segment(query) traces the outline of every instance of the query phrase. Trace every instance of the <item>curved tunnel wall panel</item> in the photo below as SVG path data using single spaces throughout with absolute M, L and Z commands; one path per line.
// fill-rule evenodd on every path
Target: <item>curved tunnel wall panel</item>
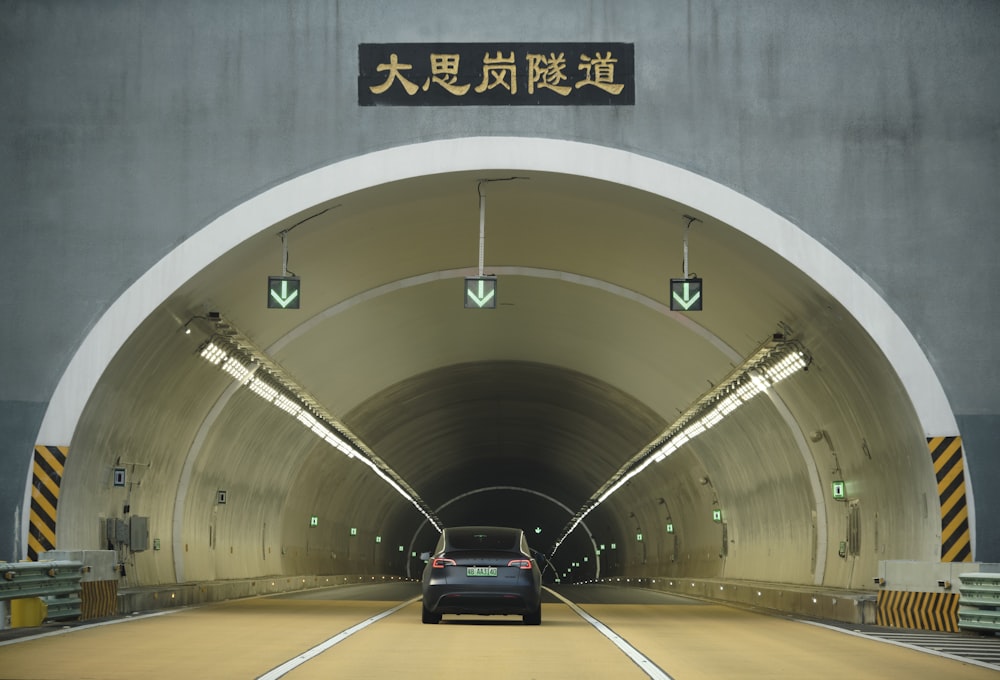
M 719 528 L 708 523 L 713 497 L 704 494 L 665 500 L 672 510 L 677 539 L 648 531 L 645 539 L 670 543 L 652 552 L 674 554 L 673 541 L 678 541 L 677 561 L 664 571 L 690 574 L 723 570 L 727 577 L 810 584 L 818 568 L 826 585 L 865 588 L 885 556 L 934 561 L 937 548 L 933 495 L 933 479 L 914 413 L 900 406 L 904 391 L 895 375 L 883 367 L 864 334 L 840 328 L 843 337 L 818 339 L 808 347 L 817 359 L 811 370 L 783 383 L 777 390 L 804 438 L 819 432 L 822 438 L 804 447 L 766 399 L 762 397 L 644 474 L 614 496 L 611 506 L 627 517 L 635 506 L 649 507 L 665 493 L 656 480 L 662 466 L 683 467 L 688 486 L 697 487 L 701 470 L 710 478 L 722 508 L 729 544 L 723 561 Z M 858 543 L 842 558 L 840 542 L 848 540 L 849 502 L 860 505 Z M 844 503 L 832 500 L 831 483 L 838 476 L 846 481 L 849 497 Z M 815 510 L 827 519 L 827 543 L 816 545 Z M 625 563 L 635 571 L 642 562 L 635 554 L 641 547 L 627 541 Z M 620 529 L 626 536 L 634 532 L 631 526 Z M 808 491 L 811 487 L 821 490 L 818 498 Z M 809 477 L 819 475 L 818 488 Z M 778 561 L 772 549 L 780 545 Z M 689 517 L 693 508 L 702 515 Z
M 184 557 L 184 579 L 197 581 L 233 578 L 280 573 L 280 564 L 261 548 L 266 524 L 278 522 L 283 515 L 285 498 L 292 480 L 316 443 L 316 438 L 301 427 L 289 415 L 268 406 L 245 388 L 236 392 L 212 427 L 200 450 L 190 482 L 182 497 L 184 504 L 181 540 L 187 549 Z M 226 490 L 227 502 L 221 505 L 216 497 L 219 490 Z M 202 370 L 216 370 L 206 364 Z
M 282 529 L 282 567 L 285 574 L 383 573 L 389 571 L 400 574 L 401 566 L 398 548 L 421 516 L 382 480 L 369 472 L 367 466 L 320 446 L 313 451 L 308 465 L 302 467 L 289 486 L 287 497 L 282 499 L 284 510 Z M 396 509 L 405 505 L 410 510 L 401 517 L 405 524 L 388 522 Z M 318 527 L 309 526 L 312 515 L 318 517 Z
M 179 334 L 177 322 L 161 314 L 152 315 L 149 322 L 124 345 L 90 396 L 73 439 L 74 456 L 68 459 L 65 474 L 58 529 L 59 545 L 79 549 L 107 549 L 103 521 L 107 518 L 126 518 L 130 515 L 149 516 L 150 540 L 160 538 L 161 550 L 140 554 L 137 560 L 128 562 L 129 582 L 166 583 L 175 581 L 171 535 L 171 516 L 185 453 L 194 439 L 203 416 L 229 381 L 215 372 L 202 372 L 204 362 L 193 354 L 198 344 Z M 114 487 L 112 476 L 114 467 L 124 467 L 126 486 Z
M 724 421 L 690 445 L 693 453 L 708 472 L 709 483 L 705 485 L 717 497 L 727 535 L 726 546 L 718 548 L 725 553 L 725 575 L 729 578 L 811 584 L 814 576 L 813 559 L 814 552 L 811 513 L 817 503 L 811 492 L 810 472 L 788 428 L 767 399 L 757 399 L 742 408 L 737 416 Z M 711 517 L 712 507 L 699 508 L 706 516 Z
M 598 526 L 608 526 L 614 533 L 607 541 L 617 540 L 617 549 L 611 557 L 617 564 L 617 568 L 611 567 L 607 575 L 620 575 L 629 577 L 698 574 L 707 577 L 723 576 L 724 563 L 721 558 L 721 528 L 711 518 L 712 498 L 710 490 L 698 481 L 707 474 L 696 456 L 691 455 L 674 461 L 672 456 L 661 463 L 648 475 L 621 490 L 607 502 L 608 507 L 594 520 Z M 677 548 L 675 555 L 673 541 L 666 533 L 658 502 L 660 496 L 666 499 L 674 525 Z M 673 562 L 659 563 L 649 558 L 662 552 L 675 556 Z M 642 530 L 643 542 L 636 541 L 637 528 Z
M 805 389 L 808 379 L 801 384 L 790 384 L 790 402 L 807 435 L 819 431 L 823 436 L 820 442 L 811 443 L 820 472 L 827 474 L 825 492 L 831 508 L 844 505 L 830 500 L 830 482 L 838 465 L 846 482 L 848 499 L 859 501 L 862 521 L 861 562 L 853 571 L 861 570 L 866 581 L 876 569 L 878 559 L 937 560 L 940 544 L 934 525 L 936 499 L 932 464 L 925 453 L 926 444 L 899 379 L 880 362 L 864 333 L 840 337 L 823 348 L 811 370 L 821 379 L 813 390 Z M 838 543 L 832 535 L 829 555 L 836 561 Z M 880 521 L 893 523 L 880 527 L 874 523 L 875 512 L 879 513 Z

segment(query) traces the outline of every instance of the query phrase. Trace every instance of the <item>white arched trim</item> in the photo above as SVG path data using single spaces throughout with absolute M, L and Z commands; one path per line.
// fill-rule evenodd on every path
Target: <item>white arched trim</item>
M 549 139 L 498 137 L 474 137 L 426 142 L 379 151 L 334 163 L 276 186 L 225 213 L 170 252 L 115 301 L 81 344 L 52 395 L 36 441 L 50 445 L 68 445 L 85 403 L 116 352 L 147 315 L 183 284 L 212 262 L 246 240 L 286 218 L 342 195 L 390 182 L 432 174 L 476 170 L 507 169 L 560 173 L 604 180 L 646 191 L 689 206 L 747 234 L 802 270 L 850 310 L 875 341 L 896 370 L 928 436 L 958 435 L 957 425 L 943 389 L 925 354 L 898 316 L 859 275 L 816 240 L 785 219 L 735 191 L 689 171 L 627 151 L 577 142 Z
M 78 348 L 51 398 L 36 441 L 50 445 L 68 445 L 84 405 L 113 356 L 146 316 L 183 284 L 216 259 L 258 233 L 299 212 L 342 195 L 390 182 L 439 173 L 510 168 L 583 176 L 633 187 L 681 203 L 732 226 L 763 244 L 806 273 L 844 305 L 874 339 L 901 378 L 928 437 L 959 434 L 947 397 L 925 354 L 895 312 L 860 276 L 821 244 L 793 224 L 743 195 L 699 175 L 632 152 L 577 142 L 548 139 L 496 137 L 475 137 L 427 142 L 374 152 L 317 169 L 266 191 L 227 212 L 168 253 L 111 305 Z

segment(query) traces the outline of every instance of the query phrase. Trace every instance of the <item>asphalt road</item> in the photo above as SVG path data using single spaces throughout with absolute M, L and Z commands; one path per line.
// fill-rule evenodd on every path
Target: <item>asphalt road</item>
M 678 680 L 741 678 L 879 679 L 891 678 L 967 680 L 998 677 L 999 668 L 976 665 L 824 626 L 637 589 L 608 586 L 561 586 L 544 594 L 542 626 L 523 626 L 519 617 L 446 616 L 439 625 L 421 625 L 418 582 L 348 586 L 180 609 L 153 616 L 137 616 L 66 628 L 47 628 L 44 635 L 0 640 L 0 678 L 24 680 L 167 678 L 478 678 L 671 678 Z

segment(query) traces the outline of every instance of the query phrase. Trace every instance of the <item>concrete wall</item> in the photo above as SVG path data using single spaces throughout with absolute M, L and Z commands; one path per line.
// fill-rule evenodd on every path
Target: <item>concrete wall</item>
M 1000 560 L 998 532 L 987 522 L 999 509 L 987 491 L 1000 475 L 994 457 L 1000 410 L 994 292 L 1000 285 L 994 220 L 1000 205 L 1000 88 L 994 87 L 1000 59 L 1000 5 L 984 2 L 808 4 L 796 2 L 545 2 L 464 2 L 460 10 L 445 2 L 177 2 L 161 5 L 91 2 L 9 2 L 0 21 L 0 170 L 1 265 L 7 274 L 0 339 L 0 518 L 0 558 L 19 558 L 19 522 L 32 447 L 46 404 L 71 355 L 107 306 L 165 253 L 224 211 L 267 188 L 309 170 L 368 151 L 443 137 L 510 134 L 579 140 L 635 151 L 713 178 L 787 217 L 855 268 L 898 312 L 932 360 L 963 430 L 979 521 L 979 560 Z M 358 42 L 449 41 L 622 41 L 636 43 L 636 103 L 635 107 L 361 108 L 355 103 Z

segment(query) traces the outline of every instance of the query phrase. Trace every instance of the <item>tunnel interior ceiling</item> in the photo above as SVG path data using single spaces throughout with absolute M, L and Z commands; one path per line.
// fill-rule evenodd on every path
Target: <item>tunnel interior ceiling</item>
M 641 403 L 588 376 L 542 364 L 504 361 L 460 364 L 436 370 L 399 383 L 361 405 L 345 418 L 403 477 L 422 480 L 422 494 L 434 508 L 467 491 L 494 486 L 525 486 L 566 501 L 588 495 L 621 465 L 621 452 L 638 450 L 662 429 L 665 423 Z
M 813 366 L 633 481 L 591 517 L 586 529 L 617 550 L 586 564 L 631 573 L 723 574 L 736 578 L 766 578 L 776 552 L 801 555 L 778 571 L 785 581 L 860 585 L 880 559 L 934 559 L 935 533 L 933 475 L 918 420 L 895 373 L 876 345 L 829 291 L 746 235 L 703 214 L 690 230 L 690 271 L 705 280 L 704 311 L 685 315 L 667 310 L 669 278 L 681 276 L 686 207 L 629 187 L 581 177 L 511 171 L 440 174 L 374 187 L 291 216 L 224 255 L 183 285 L 134 332 L 100 379 L 77 428 L 67 472 L 66 522 L 60 521 L 61 543 L 103 548 L 97 527 L 103 517 L 120 515 L 130 493 L 130 513 L 147 514 L 165 550 L 131 556 L 148 582 L 261 574 L 405 567 L 414 534 L 429 531 L 422 515 L 364 467 L 323 444 L 196 355 L 213 327 L 196 319 L 184 335 L 184 323 L 215 310 L 237 327 L 395 470 L 432 509 L 479 488 L 511 487 L 467 496 L 448 506 L 442 517 L 465 523 L 479 515 L 544 529 L 537 539 L 545 544 L 604 482 L 773 332 L 791 333 L 809 349 Z M 485 272 L 499 274 L 497 309 L 464 309 L 462 276 L 476 274 L 479 237 L 477 181 L 484 176 L 530 178 L 487 185 Z M 846 560 L 837 554 L 846 529 L 845 505 L 828 497 L 829 482 L 841 474 L 861 499 L 865 541 Z M 288 269 L 302 279 L 301 310 L 266 309 L 266 279 L 282 272 L 281 230 L 288 231 Z M 108 490 L 108 474 L 120 459 L 144 464 L 134 471 L 141 486 Z M 711 513 L 714 505 L 725 508 L 726 544 Z M 233 501 L 220 508 L 215 493 L 231 489 Z M 591 541 L 573 537 L 573 552 L 587 549 Z M 669 518 L 679 533 L 663 530 Z

